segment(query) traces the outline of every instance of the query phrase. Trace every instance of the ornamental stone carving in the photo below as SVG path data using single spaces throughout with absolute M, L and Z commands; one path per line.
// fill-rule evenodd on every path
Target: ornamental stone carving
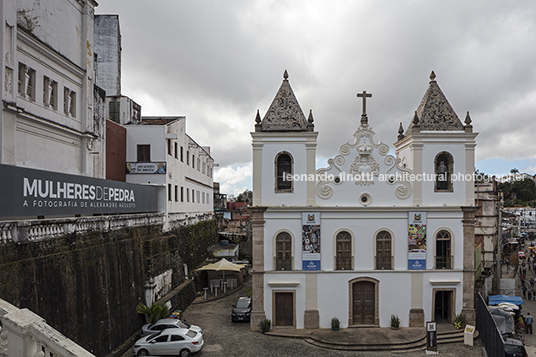
M 409 179 L 412 170 L 400 167 L 401 160 L 389 155 L 389 147 L 381 142 L 375 143 L 374 138 L 375 133 L 367 123 L 362 121 L 358 129 L 354 134 L 355 140 L 354 144 L 347 142 L 340 147 L 339 152 L 340 154 L 335 157 L 328 160 L 328 167 L 317 170 L 317 176 L 319 180 L 316 187 L 317 196 L 323 199 L 329 199 L 333 195 L 335 187 L 340 185 L 345 181 L 353 181 L 355 185 L 363 187 L 373 185 L 380 175 L 384 175 L 386 185 L 395 186 L 394 193 L 400 199 L 405 199 L 411 196 L 412 188 Z M 345 157 L 357 153 L 347 166 Z M 384 168 L 382 173 L 382 168 L 380 157 L 385 157 L 383 160 Z M 349 180 L 347 176 L 351 176 Z
M 305 116 L 295 96 L 288 80 L 288 73 L 285 71 L 283 82 L 260 125 L 261 131 L 312 131 L 314 126 L 306 120 Z

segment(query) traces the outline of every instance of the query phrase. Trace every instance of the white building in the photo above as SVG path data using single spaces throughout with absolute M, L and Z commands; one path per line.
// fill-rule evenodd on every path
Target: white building
M 159 192 L 159 203 L 165 202 L 167 207 L 159 207 L 160 210 L 170 213 L 204 214 L 213 212 L 213 173 L 214 161 L 210 154 L 210 148 L 201 146 L 186 134 L 186 117 L 142 117 L 142 123 L 138 125 L 124 125 L 127 129 L 127 182 L 134 183 L 155 185 L 163 188 Z
M 30 0 L 1 1 L 0 9 L 2 40 L 0 44 L 0 62 L 2 85 L 0 89 L 3 103 L 0 120 L 0 163 L 58 172 L 104 178 L 104 117 L 94 103 L 95 82 L 93 28 L 94 7 L 98 5 L 94 0 L 62 1 L 42 0 L 37 2 Z
M 395 148 L 397 157 L 389 155 L 390 147 L 378 139 L 364 109 L 360 123 L 348 123 L 349 128 L 341 128 L 341 135 L 357 126 L 354 136 L 342 142 L 339 150 L 328 162 L 329 168 L 315 168 L 317 134 L 314 130 L 312 114 L 306 119 L 291 88 L 285 71 L 283 83 L 263 119 L 257 114 L 255 132 L 251 132 L 253 151 L 253 199 L 252 216 L 253 238 L 253 307 L 251 327 L 257 330 L 260 319 L 269 318 L 273 327 L 328 328 L 333 316 L 342 320 L 341 326 L 390 326 L 391 315 L 398 315 L 402 326 L 424 326 L 425 321 L 453 321 L 456 314 L 463 313 L 474 321 L 474 184 L 472 176 L 464 177 L 474 172 L 475 135 L 468 115 L 464 126 L 437 85 L 433 72 L 428 89 L 406 133 L 400 128 Z M 357 95 L 365 101 L 371 95 L 364 92 Z

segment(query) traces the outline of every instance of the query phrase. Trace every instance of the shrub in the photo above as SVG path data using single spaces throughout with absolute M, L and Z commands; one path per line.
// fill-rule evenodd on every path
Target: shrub
M 340 321 L 337 317 L 333 317 L 331 320 L 331 327 L 335 329 L 338 329 L 340 325 Z
M 391 315 L 391 327 L 394 328 L 398 328 L 400 325 L 400 320 L 397 315 Z
M 168 307 L 165 305 L 154 303 L 150 308 L 145 305 L 140 303 L 137 308 L 137 313 L 144 315 L 147 323 L 153 323 L 160 319 L 168 317 L 170 313 Z
M 457 314 L 455 318 L 454 325 L 456 329 L 464 329 L 467 323 L 467 319 L 465 315 L 466 314 L 461 313 L 459 314 Z
M 261 319 L 260 326 L 261 332 L 269 332 L 271 328 L 271 320 L 269 319 L 263 319 L 262 321 Z

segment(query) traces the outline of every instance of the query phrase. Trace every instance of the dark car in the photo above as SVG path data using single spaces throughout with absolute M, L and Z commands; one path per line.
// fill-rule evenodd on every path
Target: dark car
M 233 305 L 232 320 L 233 322 L 238 321 L 250 321 L 250 318 L 252 307 L 251 297 L 240 297 L 235 305 Z
M 515 339 L 508 338 L 504 340 L 505 357 L 527 357 L 528 355 L 524 346 L 523 342 L 520 341 Z

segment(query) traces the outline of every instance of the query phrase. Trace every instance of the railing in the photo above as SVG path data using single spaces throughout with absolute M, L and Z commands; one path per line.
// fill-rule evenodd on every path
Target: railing
M 40 317 L 28 309 L 19 309 L 5 301 L 0 299 L 0 355 L 12 357 L 40 356 L 69 357 L 95 357 L 93 354 L 82 348 L 50 326 Z
M 191 225 L 214 218 L 214 214 L 205 212 L 195 212 L 191 213 L 158 213 L 127 215 L 117 215 L 90 217 L 70 218 L 64 218 L 40 220 L 0 221 L 0 244 L 11 242 L 22 243 L 26 243 L 55 238 L 76 232 L 80 233 L 92 231 L 101 231 L 106 232 L 120 229 L 128 227 L 136 227 L 148 225 L 156 225 L 161 224 L 163 231 L 168 231 L 183 226 Z
M 502 357 L 505 355 L 503 338 L 497 326 L 495 321 L 491 315 L 481 294 L 477 293 L 477 310 L 476 329 L 479 331 L 480 337 L 484 345 L 488 357 Z

